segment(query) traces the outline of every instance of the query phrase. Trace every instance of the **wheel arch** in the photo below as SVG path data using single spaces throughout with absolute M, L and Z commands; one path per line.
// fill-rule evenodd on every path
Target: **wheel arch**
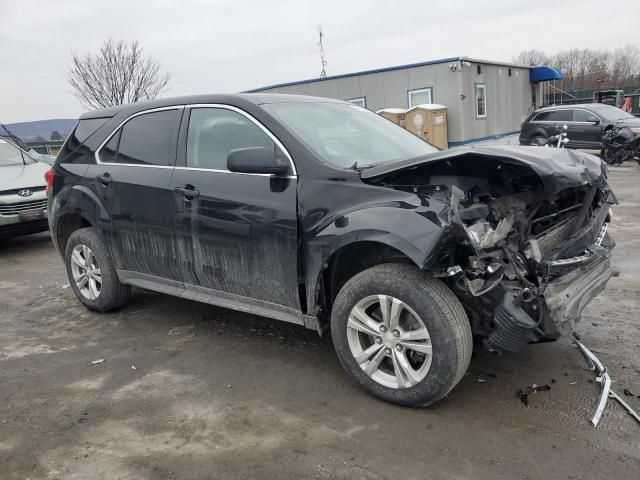
M 50 217 L 52 238 L 60 254 L 64 255 L 69 236 L 75 231 L 81 228 L 92 227 L 99 227 L 100 223 L 110 222 L 110 216 L 95 193 L 85 186 L 75 185 L 58 193 L 54 198 L 52 204 L 52 213 Z

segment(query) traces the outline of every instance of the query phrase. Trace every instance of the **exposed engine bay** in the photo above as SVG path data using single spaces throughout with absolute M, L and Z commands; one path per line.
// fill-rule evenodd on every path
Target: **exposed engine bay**
M 471 321 L 474 334 L 483 337 L 491 350 L 518 351 L 529 343 L 559 338 L 561 328 L 573 326 L 589 301 L 602 291 L 611 275 L 609 256 L 614 245 L 607 232 L 611 205 L 617 202 L 606 181 L 606 170 L 595 176 L 593 164 L 581 174 L 547 171 L 514 159 L 468 154 L 417 165 L 380 176 L 374 180 L 376 184 L 415 193 L 427 200 L 447 195 L 449 207 L 438 216 L 446 218 L 442 243 L 427 268 L 446 281 L 462 302 Z

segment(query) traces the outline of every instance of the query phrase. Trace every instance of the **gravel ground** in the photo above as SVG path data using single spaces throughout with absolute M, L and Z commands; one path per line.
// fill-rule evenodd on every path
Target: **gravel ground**
M 567 337 L 553 343 L 534 345 L 519 354 L 494 355 L 478 352 L 467 375 L 449 397 L 428 409 L 409 409 L 389 405 L 369 397 L 353 385 L 342 370 L 329 342 L 302 328 L 139 290 L 125 308 L 112 314 L 92 314 L 79 304 L 68 287 L 63 267 L 46 233 L 7 241 L 0 249 L 0 479 L 19 479 L 363 478 L 372 479 L 547 479 L 640 478 L 640 426 L 618 404 L 610 402 L 598 429 L 588 423 L 599 390 L 593 375 Z M 609 368 L 617 392 L 627 389 L 640 396 L 640 255 L 640 169 L 636 163 L 612 169 L 610 179 L 622 204 L 616 209 L 611 232 L 618 244 L 612 261 L 621 274 L 611 280 L 606 291 L 590 305 L 577 331 Z M 551 390 L 530 395 L 528 408 L 517 399 L 517 389 L 530 383 L 551 384 Z M 626 397 L 633 406 L 640 409 L 640 397 Z M 88 365 L 99 358 L 105 362 Z

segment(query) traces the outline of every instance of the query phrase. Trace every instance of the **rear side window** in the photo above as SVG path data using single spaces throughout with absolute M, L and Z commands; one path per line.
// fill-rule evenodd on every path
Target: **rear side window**
M 136 164 L 166 166 L 170 164 L 170 151 L 178 110 L 165 110 L 139 115 L 128 121 L 109 141 L 100 151 L 100 161 L 105 163 Z
M 214 108 L 199 108 L 191 110 L 187 141 L 187 167 L 221 170 L 227 170 L 227 158 L 230 151 L 235 149 L 253 147 L 263 147 L 274 149 L 275 145 L 268 135 L 252 122 L 242 115 L 236 112 L 224 109 Z
M 558 110 L 549 112 L 545 120 L 554 122 L 565 121 L 573 121 L 573 110 Z

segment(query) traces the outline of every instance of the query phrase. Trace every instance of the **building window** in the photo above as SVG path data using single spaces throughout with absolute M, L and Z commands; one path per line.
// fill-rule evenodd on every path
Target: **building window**
M 429 104 L 433 103 L 433 88 L 431 87 L 419 89 L 411 90 L 407 91 L 408 99 L 408 104 L 409 108 L 419 105 L 424 104 Z
M 360 97 L 356 98 L 348 99 L 347 101 L 354 104 L 359 106 L 363 108 L 366 108 L 366 97 Z
M 486 105 L 486 84 L 476 84 L 475 98 L 476 102 L 476 118 L 487 118 Z

